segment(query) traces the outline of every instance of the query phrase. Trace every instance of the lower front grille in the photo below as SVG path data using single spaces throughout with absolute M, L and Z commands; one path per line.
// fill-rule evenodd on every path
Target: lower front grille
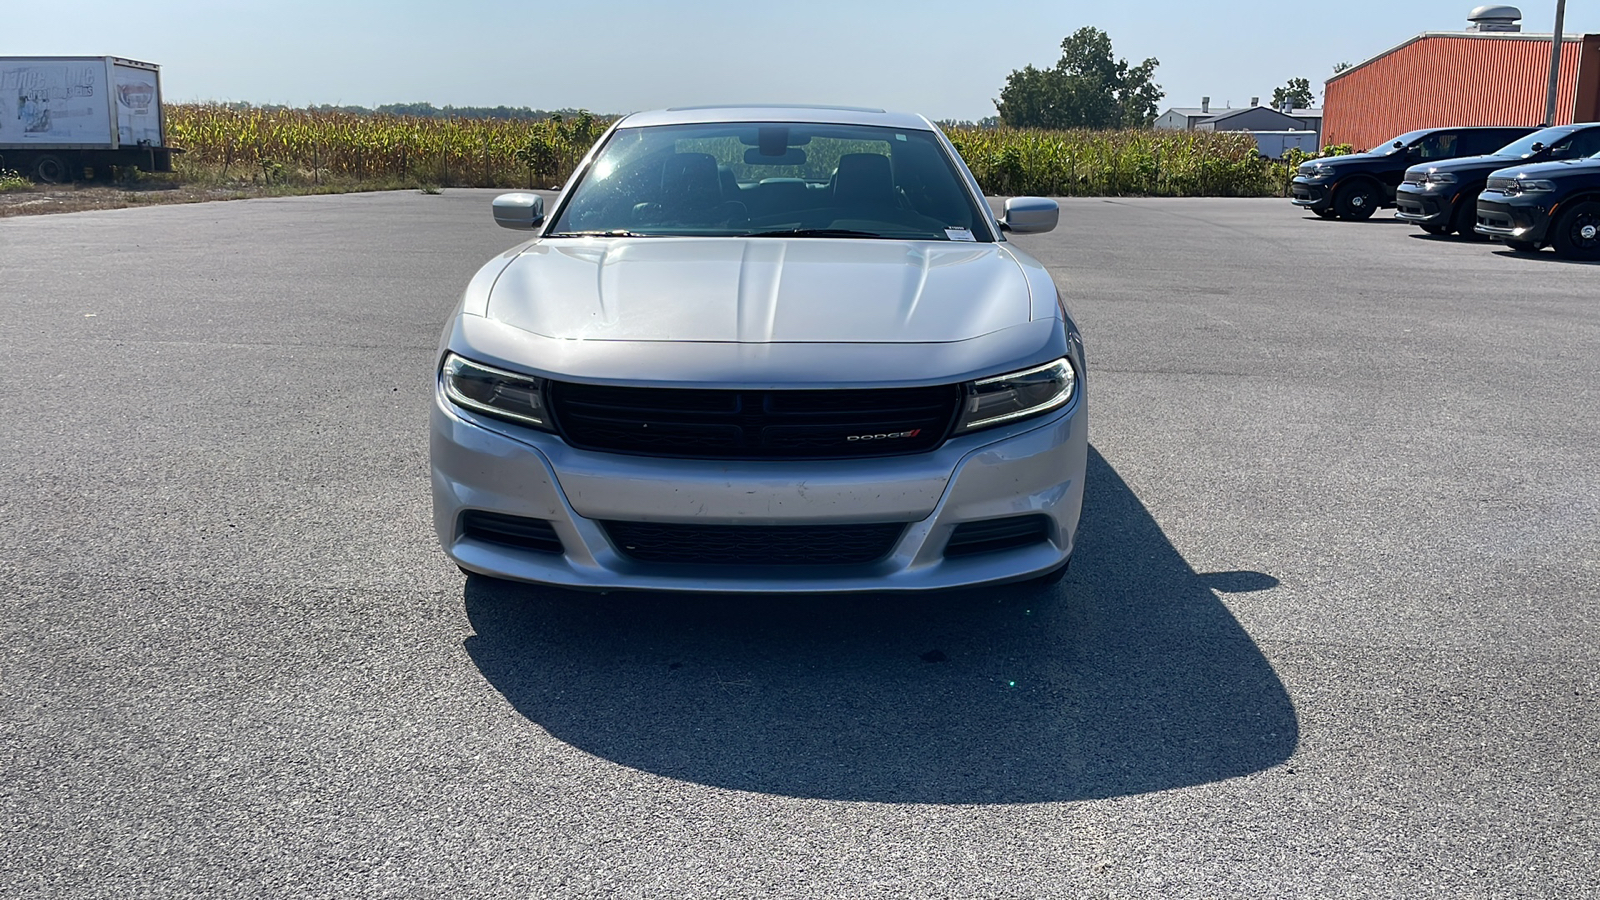
M 888 555 L 905 529 L 905 523 L 884 523 L 835 525 L 779 526 L 704 525 L 607 521 L 602 524 L 614 547 L 625 557 L 642 562 L 711 565 L 850 565 L 876 562 Z
M 1049 518 L 1036 514 L 962 523 L 955 528 L 944 550 L 945 557 L 963 557 L 1028 546 L 1046 541 L 1049 535 Z
M 462 532 L 464 537 L 484 542 L 540 552 L 559 554 L 563 552 L 563 545 L 549 521 L 474 510 L 470 510 L 462 514 Z

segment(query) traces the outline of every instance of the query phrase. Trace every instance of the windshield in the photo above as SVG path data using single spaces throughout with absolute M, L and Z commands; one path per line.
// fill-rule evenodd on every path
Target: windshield
M 1559 142 L 1571 134 L 1573 129 L 1562 127 L 1541 130 L 1513 142 L 1495 151 L 1492 155 L 1502 157 L 1527 158 L 1537 152 L 1533 145 L 1537 143 L 1542 145 L 1539 149 Z
M 1426 129 L 1401 134 L 1387 141 L 1378 143 L 1369 152 L 1378 155 L 1391 155 L 1398 152 L 1402 152 L 1415 141 L 1429 133 Z
M 578 235 L 848 237 L 892 239 L 990 241 L 990 232 L 957 171 L 934 132 L 869 126 L 804 123 L 717 123 L 617 129 L 584 175 L 547 237 Z

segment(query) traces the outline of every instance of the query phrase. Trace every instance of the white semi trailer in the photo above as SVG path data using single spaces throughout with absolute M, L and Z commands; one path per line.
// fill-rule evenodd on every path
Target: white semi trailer
M 151 171 L 170 171 L 174 149 L 166 146 L 159 67 L 149 63 L 107 56 L 103 57 L 0 57 L 0 168 L 19 171 L 43 182 L 61 182 L 83 178 L 87 168 L 104 177 L 112 166 L 129 166 Z

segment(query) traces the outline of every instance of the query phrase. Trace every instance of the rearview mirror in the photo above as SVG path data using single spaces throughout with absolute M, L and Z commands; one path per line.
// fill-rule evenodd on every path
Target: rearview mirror
M 519 192 L 499 195 L 491 202 L 495 222 L 502 227 L 517 230 L 531 230 L 541 225 L 545 218 L 543 197 L 536 194 Z
M 1002 229 L 1020 234 L 1049 232 L 1056 228 L 1059 220 L 1059 204 L 1052 199 L 1039 197 L 1015 197 L 1005 201 L 1003 214 L 999 221 Z

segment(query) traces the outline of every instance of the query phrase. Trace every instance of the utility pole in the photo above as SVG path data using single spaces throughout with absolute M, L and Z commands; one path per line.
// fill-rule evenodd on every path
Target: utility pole
M 1547 127 L 1553 125 L 1556 112 L 1560 58 L 1563 41 L 1564 16 L 1565 0 L 1557 0 L 1551 50 L 1546 110 L 1543 125 Z

